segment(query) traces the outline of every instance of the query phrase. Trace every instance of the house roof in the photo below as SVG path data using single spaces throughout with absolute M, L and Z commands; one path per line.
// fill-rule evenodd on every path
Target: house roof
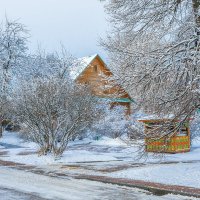
M 71 66 L 70 75 L 73 80 L 75 80 L 84 70 L 98 55 L 99 54 L 96 54 L 89 56 L 76 59 Z
M 99 55 L 98 54 L 94 54 L 94 55 L 84 57 L 76 59 L 73 63 L 70 68 L 70 72 L 69 73 L 72 80 L 76 80 L 80 74 L 82 74 L 83 71 L 91 64 L 93 60 L 97 57 L 101 60 L 102 63 L 104 63 L 105 67 L 108 69 L 106 65 Z M 123 103 L 127 102 L 131 103 L 132 102 L 136 103 L 135 101 L 130 98 L 114 98 L 110 99 L 111 101 L 116 102 L 125 102 Z

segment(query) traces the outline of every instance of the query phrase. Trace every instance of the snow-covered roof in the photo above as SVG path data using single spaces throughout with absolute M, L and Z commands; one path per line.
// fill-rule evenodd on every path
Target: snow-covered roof
M 94 59 L 97 55 L 98 54 L 94 54 L 94 55 L 89 56 L 76 59 L 73 63 L 70 68 L 70 75 L 73 80 L 75 80 L 84 70 Z

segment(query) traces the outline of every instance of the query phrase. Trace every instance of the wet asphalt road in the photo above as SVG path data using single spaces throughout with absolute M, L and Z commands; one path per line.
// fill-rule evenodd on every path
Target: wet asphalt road
M 24 192 L 17 191 L 13 189 L 3 188 L 0 187 L 0 199 L 3 200 L 48 200 L 40 197 L 39 197 L 34 194 L 22 193 Z

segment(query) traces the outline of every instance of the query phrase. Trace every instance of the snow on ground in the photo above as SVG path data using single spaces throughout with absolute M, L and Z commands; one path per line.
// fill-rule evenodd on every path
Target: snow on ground
M 70 173 L 83 173 L 108 176 L 121 178 L 134 179 L 177 185 L 196 187 L 200 188 L 200 140 L 195 141 L 192 146 L 191 152 L 175 154 L 167 154 L 164 160 L 160 160 L 151 156 L 149 156 L 148 160 L 135 160 L 137 147 L 133 146 L 129 146 L 120 139 L 113 139 L 104 137 L 97 141 L 89 139 L 87 139 L 80 141 L 70 142 L 68 149 L 64 152 L 63 157 L 59 160 L 55 160 L 51 155 L 38 157 L 37 152 L 37 145 L 32 142 L 25 142 L 19 138 L 17 133 L 10 133 L 6 132 L 0 142 L 0 151 L 8 151 L 7 155 L 0 156 L 0 160 L 5 160 L 32 165 L 45 167 L 54 166 L 52 167 L 67 165 L 77 165 L 79 168 L 69 171 L 68 167 L 66 170 Z M 100 171 L 103 169 L 111 168 L 125 165 L 129 167 L 117 169 L 113 171 Z M 135 166 L 135 162 L 140 165 Z
M 102 145 L 117 146 L 126 146 L 128 145 L 119 138 L 114 139 L 106 137 L 102 137 L 100 140 L 92 141 L 92 144 L 95 145 Z
M 24 155 L 17 155 L 21 152 L 26 151 L 34 151 L 36 152 L 38 147 L 35 143 L 31 142 L 23 142 L 23 140 L 19 138 L 19 134 L 17 133 L 12 133 L 6 132 L 4 135 L 3 139 L 0 140 L 0 146 L 3 143 L 9 144 L 13 145 L 14 148 L 9 148 L 9 157 L 4 158 L 7 160 L 26 164 L 35 165 L 45 165 L 59 163 L 69 163 L 78 162 L 97 161 L 101 161 L 118 160 L 114 156 L 110 155 L 103 154 L 91 152 L 86 150 L 81 149 L 79 150 L 78 148 L 74 150 L 66 150 L 63 155 L 61 159 L 56 161 L 51 155 L 45 156 L 39 156 L 35 153 L 36 154 Z M 85 139 L 87 140 L 72 142 L 68 145 L 70 146 L 79 145 L 79 144 L 83 144 L 87 145 L 91 143 L 91 140 Z M 113 141 L 114 145 L 118 145 L 114 142 Z M 94 141 L 94 144 L 96 144 L 96 141 Z M 101 145 L 101 140 L 99 145 Z

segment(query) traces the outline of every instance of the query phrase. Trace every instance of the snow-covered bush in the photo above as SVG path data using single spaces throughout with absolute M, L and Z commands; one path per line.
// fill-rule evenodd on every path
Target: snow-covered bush
M 103 114 L 99 121 L 92 126 L 92 132 L 96 132 L 94 133 L 98 136 L 108 136 L 106 137 L 116 138 L 122 136 L 123 134 L 127 133 L 128 124 L 129 122 L 127 116 L 125 116 L 125 112 L 124 107 L 120 106 L 117 106 L 111 109 L 110 110 L 109 105 L 106 104 L 104 107 Z
M 93 138 L 98 138 L 102 136 L 106 136 L 108 137 L 115 138 L 120 137 L 130 142 L 130 140 L 138 140 L 142 138 L 143 140 L 144 136 L 143 126 L 142 124 L 138 122 L 138 118 L 145 115 L 143 113 L 139 112 L 134 113 L 131 115 L 126 115 L 126 111 L 124 106 L 115 106 L 114 108 L 110 109 L 110 102 L 105 103 L 105 102 L 98 107 L 99 111 L 99 117 L 95 123 L 96 124 L 93 124 L 88 132 L 92 134 Z
M 53 77 L 43 78 L 34 79 L 28 83 L 26 82 L 19 88 L 15 97 L 15 114 L 25 129 L 27 136 L 34 141 L 40 146 L 40 154 L 52 153 L 56 157 L 61 155 L 66 148 L 69 140 L 78 134 L 84 128 L 91 124 L 95 117 L 95 107 L 94 98 L 90 94 L 90 92 L 86 86 L 75 85 L 68 80 Z

